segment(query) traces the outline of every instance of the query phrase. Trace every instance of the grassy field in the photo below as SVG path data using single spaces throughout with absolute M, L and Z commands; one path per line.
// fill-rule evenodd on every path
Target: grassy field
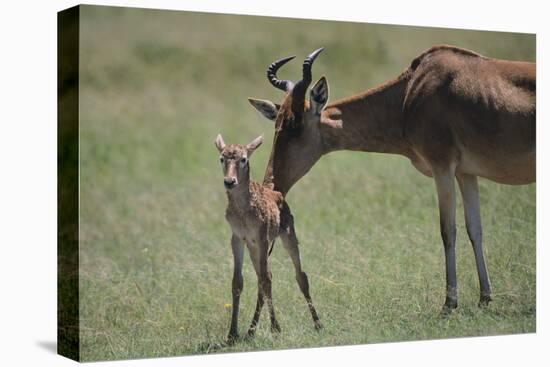
M 221 131 L 227 142 L 245 143 L 263 132 L 266 142 L 252 158 L 252 176 L 262 179 L 274 128 L 254 111 L 245 99 L 250 96 L 280 101 L 283 94 L 269 85 L 265 77 L 266 66 L 275 59 L 294 53 L 301 57 L 323 45 L 326 49 L 314 66 L 314 80 L 325 74 L 330 82 L 332 100 L 366 89 L 397 75 L 421 52 L 434 44 L 445 43 L 470 48 L 488 56 L 535 61 L 535 38 L 531 35 L 281 19 L 106 8 L 84 6 L 81 13 L 80 248 L 81 271 L 80 276 L 81 354 L 83 361 L 351 344 L 534 332 L 536 323 L 535 259 L 535 185 L 511 187 L 480 180 L 485 247 L 495 300 L 487 310 L 477 308 L 479 290 L 473 255 L 461 215 L 458 211 L 457 266 L 459 286 L 459 308 L 447 320 L 439 317 L 445 289 L 443 248 L 439 234 L 434 182 L 418 173 L 404 157 L 340 152 L 325 157 L 290 192 L 288 200 L 294 212 L 305 271 L 309 274 L 312 295 L 326 329 L 316 333 L 294 277 L 291 261 L 278 243 L 271 257 L 274 301 L 282 329 L 281 335 L 271 335 L 265 309 L 256 338 L 219 348 L 229 328 L 232 266 L 229 225 L 223 220 L 226 201 L 214 138 Z M 245 287 L 241 302 L 240 333 L 244 333 L 252 317 L 256 294 L 256 277 L 247 256 L 244 269 Z M 281 78 L 297 79 L 301 70 L 300 62 L 293 62 L 282 71 Z

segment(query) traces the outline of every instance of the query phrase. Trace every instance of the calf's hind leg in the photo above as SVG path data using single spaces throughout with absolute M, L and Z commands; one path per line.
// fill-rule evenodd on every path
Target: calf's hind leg
M 296 279 L 301 290 L 305 298 L 313 319 L 316 329 L 318 330 L 322 329 L 322 325 L 312 301 L 309 291 L 309 287 L 308 278 L 305 272 L 302 271 L 301 262 L 298 244 L 299 243 L 295 233 L 292 217 L 290 217 L 290 222 L 288 227 L 288 231 L 281 233 L 280 237 L 282 240 L 283 246 L 291 257 L 295 269 Z

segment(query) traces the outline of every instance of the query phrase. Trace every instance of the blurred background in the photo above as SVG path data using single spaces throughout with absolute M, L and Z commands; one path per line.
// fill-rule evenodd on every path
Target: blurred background
M 326 156 L 291 191 L 287 198 L 294 212 L 304 268 L 309 276 L 312 295 L 326 329 L 317 334 L 294 278 L 292 263 L 278 243 L 271 257 L 274 301 L 283 332 L 277 336 L 270 335 L 267 315 L 263 314 L 256 338 L 227 347 L 219 347 L 228 330 L 230 318 L 232 262 L 229 227 L 224 218 L 226 201 L 214 138 L 220 132 L 228 143 L 246 143 L 262 133 L 266 141 L 252 159 L 252 177 L 261 181 L 271 146 L 274 127 L 248 104 L 247 96 L 280 102 L 283 93 L 269 85 L 264 73 L 274 59 L 296 54 L 300 60 L 317 47 L 326 48 L 313 67 L 314 81 L 325 74 L 329 82 L 332 101 L 364 90 L 399 75 L 417 55 L 433 45 L 443 43 L 468 48 L 490 57 L 535 61 L 535 35 L 520 34 L 152 10 L 90 6 L 81 6 L 80 53 L 80 274 L 81 359 L 96 360 L 350 344 L 530 332 L 535 332 L 535 185 L 511 187 L 480 180 L 485 249 L 495 300 L 486 311 L 477 307 L 479 292 L 475 263 L 462 218 L 460 200 L 458 209 L 457 264 L 459 287 L 459 309 L 447 320 L 438 316 L 445 292 L 444 262 L 433 181 L 419 174 L 403 156 L 339 152 Z M 244 333 L 251 319 L 256 299 L 256 276 L 247 258 L 244 266 L 245 287 L 241 302 L 240 333 Z M 297 80 L 301 71 L 301 61 L 293 61 L 279 71 L 280 78 Z

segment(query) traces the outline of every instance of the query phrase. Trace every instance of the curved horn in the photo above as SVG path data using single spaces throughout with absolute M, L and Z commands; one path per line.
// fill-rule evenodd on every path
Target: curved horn
M 303 65 L 303 75 L 302 79 L 307 88 L 310 84 L 312 79 L 311 68 L 313 63 L 317 57 L 324 49 L 324 47 L 322 47 L 314 51 L 308 56 L 305 59 Z
M 267 77 L 270 82 L 273 86 L 286 92 L 293 88 L 294 84 L 288 80 L 281 80 L 277 79 L 276 72 L 277 74 L 278 69 L 289 61 L 296 57 L 294 55 L 289 57 L 283 58 L 275 61 L 268 67 L 267 72 Z
M 303 107 L 305 100 L 306 91 L 310 84 L 312 79 L 311 69 L 313 63 L 317 57 L 325 48 L 321 47 L 313 52 L 305 58 L 303 65 L 303 74 L 302 79 L 298 81 L 293 89 L 293 97 L 292 108 L 295 114 L 299 114 L 303 111 Z

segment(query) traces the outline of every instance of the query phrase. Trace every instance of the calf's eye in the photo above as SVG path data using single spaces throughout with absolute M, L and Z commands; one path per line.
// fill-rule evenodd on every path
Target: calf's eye
M 242 164 L 246 164 L 247 162 L 247 158 L 243 157 L 243 159 L 242 157 L 240 161 Z
M 219 159 L 222 164 L 224 161 L 224 157 L 220 157 Z

